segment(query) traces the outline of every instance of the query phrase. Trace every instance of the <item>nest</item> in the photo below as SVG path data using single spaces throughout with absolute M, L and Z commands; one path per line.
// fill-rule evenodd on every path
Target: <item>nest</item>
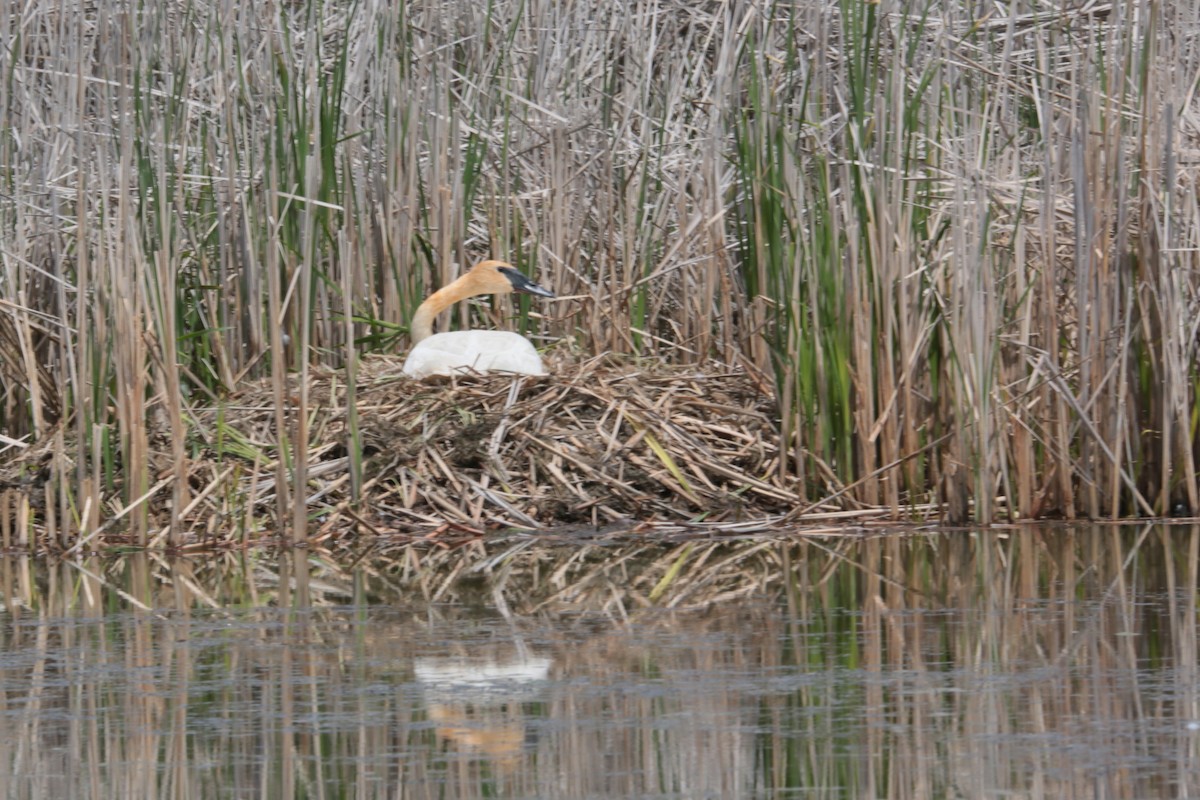
M 448 526 L 474 532 L 497 527 L 537 529 L 671 521 L 731 522 L 786 512 L 798 503 L 796 492 L 781 479 L 778 423 L 774 401 L 752 378 L 741 372 L 703 372 L 693 368 L 640 365 L 603 359 L 551 364 L 552 377 L 473 376 L 416 382 L 401 374 L 399 358 L 371 355 L 361 363 L 354 406 L 357 430 L 353 426 L 344 375 L 315 376 L 309 386 L 308 504 L 327 534 L 366 527 L 377 533 L 410 533 Z M 226 447 L 211 456 L 220 462 L 231 454 L 228 442 L 239 442 L 242 458 L 255 461 L 257 475 L 270 474 L 279 451 L 273 389 L 260 384 L 235 395 L 224 410 L 207 412 L 201 426 L 224 419 Z M 348 477 L 355 440 L 362 455 L 362 484 L 356 500 Z M 262 507 L 273 502 L 273 481 L 267 478 L 248 494 Z
M 887 517 L 884 509 L 842 507 L 843 491 L 814 504 L 805 503 L 794 478 L 783 466 L 776 408 L 768 386 L 747 373 L 598 358 L 582 362 L 552 354 L 549 377 L 471 376 L 415 381 L 402 374 L 400 357 L 368 356 L 359 365 L 353 403 L 343 372 L 313 373 L 304 389 L 292 377 L 280 411 L 275 388 L 267 381 L 249 385 L 212 407 L 192 410 L 186 464 L 176 463 L 163 413 L 148 416 L 150 487 L 133 506 L 122 505 L 123 484 L 118 480 L 101 499 L 98 526 L 79 539 L 75 547 L 138 543 L 125 524 L 134 508 L 142 507 L 152 528 L 147 544 L 166 544 L 169 530 L 184 534 L 174 542 L 185 549 L 236 546 L 271 540 L 289 527 L 297 500 L 295 454 L 302 393 L 307 413 L 303 505 L 311 524 L 303 537 L 312 545 L 347 547 L 366 538 L 376 548 L 422 541 L 450 547 L 486 534 L 499 543 L 508 534 L 537 531 L 543 542 L 605 545 L 649 532 L 661 541 L 770 532 L 846 533 L 846 525 Z M 0 515 L 23 520 L 43 545 L 62 540 L 53 514 L 61 483 L 76 472 L 65 429 L 0 466 Z

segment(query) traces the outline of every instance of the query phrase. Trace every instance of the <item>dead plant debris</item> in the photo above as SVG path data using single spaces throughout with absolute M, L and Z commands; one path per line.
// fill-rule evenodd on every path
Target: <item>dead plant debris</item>
M 555 364 L 554 377 L 538 379 L 483 375 L 417 383 L 400 375 L 401 358 L 374 355 L 361 362 L 356 406 L 365 467 L 364 502 L 351 504 L 348 482 L 339 491 L 323 494 L 329 513 L 323 523 L 326 529 L 355 524 L 337 513 L 338 505 L 358 505 L 358 513 L 380 532 L 422 532 L 448 524 L 481 531 L 498 527 L 540 529 L 549 526 L 602 526 L 633 521 L 734 521 L 786 512 L 799 502 L 792 488 L 775 477 L 779 471 L 778 423 L 774 405 L 745 374 L 615 362 L 605 359 Z M 310 429 L 322 432 L 310 445 L 310 472 L 318 473 L 323 460 L 344 458 L 350 436 L 344 379 L 330 391 L 325 380 L 311 394 L 329 399 L 313 408 Z M 269 386 L 234 399 L 248 411 L 239 415 L 238 427 L 261 441 L 270 434 L 274 412 Z M 336 480 L 346 469 L 326 472 L 320 482 Z
M 773 400 L 745 373 L 596 358 L 584 361 L 551 355 L 552 377 L 469 376 L 421 382 L 403 376 L 400 356 L 365 356 L 358 367 L 353 431 L 345 372 L 313 374 L 307 389 L 308 447 L 305 498 L 313 524 L 309 542 L 324 546 L 372 537 L 397 543 L 425 541 L 450 549 L 498 531 L 536 531 L 549 540 L 570 542 L 582 531 L 687 537 L 698 535 L 744 535 L 766 531 L 785 520 L 790 524 L 833 522 L 848 512 L 858 519 L 871 513 L 806 503 L 782 472 L 777 412 Z M 278 535 L 276 480 L 281 456 L 289 463 L 300 394 L 293 382 L 287 394 L 287 427 L 281 447 L 272 385 L 263 380 L 193 414 L 192 457 L 187 465 L 191 501 L 179 516 L 170 509 L 173 464 L 165 447 L 151 460 L 160 483 L 145 501 L 157 525 L 185 525 L 191 546 L 254 542 Z M 354 489 L 351 453 L 362 453 L 361 487 Z M 101 542 L 121 536 L 121 525 L 113 525 Z

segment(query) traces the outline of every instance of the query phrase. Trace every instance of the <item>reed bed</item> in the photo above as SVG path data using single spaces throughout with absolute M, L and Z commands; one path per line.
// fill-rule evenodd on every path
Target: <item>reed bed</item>
M 403 352 L 410 316 L 422 297 L 483 256 L 504 257 L 561 295 L 555 304 L 464 307 L 448 324 L 511 327 L 583 364 L 609 355 L 705 377 L 682 380 L 724 392 L 735 374 L 760 391 L 763 404 L 727 440 L 644 409 L 675 407 L 676 386 L 648 381 L 625 404 L 642 410 L 643 440 L 663 447 L 626 464 L 655 477 L 618 476 L 603 496 L 586 484 L 597 476 L 529 440 L 510 445 L 521 458 L 470 477 L 427 454 L 399 490 L 429 525 L 529 518 L 545 526 L 552 509 L 595 525 L 642 509 L 654 517 L 734 517 L 729 492 L 740 492 L 742 514 L 766 519 L 834 506 L 903 518 L 935 508 L 948 521 L 1184 514 L 1200 512 L 1195 425 L 1200 294 L 1194 76 L 1200 57 L 1200 12 L 1187 2 L 1092 4 L 1052 11 L 1024 1 L 986 10 L 968 3 L 744 2 L 365 2 L 95 4 L 40 0 L 0 9 L 0 418 L 11 540 L 74 547 L 104 539 L 183 546 L 197 524 L 190 512 L 228 490 L 225 540 L 287 528 L 295 540 L 320 535 L 330 451 L 340 448 L 348 490 L 338 515 L 362 514 L 374 464 L 357 367 L 363 354 Z M 271 390 L 259 438 L 277 450 L 215 463 L 206 424 L 264 379 Z M 515 511 L 484 498 L 494 485 L 534 470 L 539 482 L 502 495 Z M 750 440 L 764 443 L 755 466 L 716 466 Z M 412 486 L 434 484 L 459 497 L 415 502 Z M 344 437 L 335 447 L 316 425 L 341 412 Z M 424 409 L 402 403 L 381 412 L 393 421 Z M 437 421 L 403 418 L 402 429 L 430 431 Z M 708 423 L 709 411 L 694 403 L 679 408 Z M 321 407 L 335 382 L 340 410 Z

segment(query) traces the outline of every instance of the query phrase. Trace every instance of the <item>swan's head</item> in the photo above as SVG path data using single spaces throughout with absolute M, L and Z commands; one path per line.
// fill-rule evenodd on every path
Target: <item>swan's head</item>
M 470 272 L 471 281 L 480 291 L 493 294 L 524 293 L 554 299 L 555 293 L 534 282 L 510 264 L 501 261 L 489 260 L 477 264 Z

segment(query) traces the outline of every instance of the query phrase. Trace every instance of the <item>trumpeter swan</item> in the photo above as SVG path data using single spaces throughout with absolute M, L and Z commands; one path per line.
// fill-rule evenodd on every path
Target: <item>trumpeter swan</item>
M 433 375 L 451 375 L 467 371 L 482 373 L 496 371 L 530 375 L 546 375 L 538 352 L 529 341 L 516 333 L 497 331 L 467 331 L 432 333 L 433 321 L 439 313 L 461 300 L 477 295 L 519 292 L 550 298 L 555 298 L 554 293 L 536 284 L 507 262 L 488 260 L 480 263 L 459 278 L 428 297 L 419 307 L 412 320 L 411 331 L 414 345 L 403 367 L 403 373 L 418 379 Z

